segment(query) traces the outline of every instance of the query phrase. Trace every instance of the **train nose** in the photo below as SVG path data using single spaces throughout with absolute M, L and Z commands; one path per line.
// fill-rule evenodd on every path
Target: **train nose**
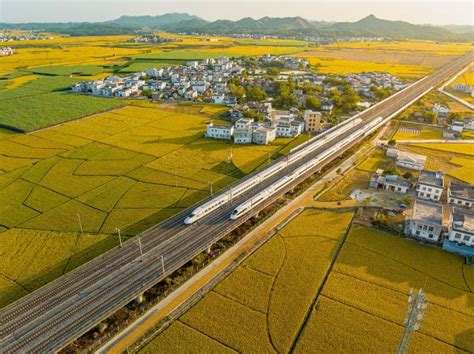
M 188 217 L 185 218 L 184 223 L 189 225 L 190 224 L 194 223 L 193 222 L 192 218 L 188 216 Z

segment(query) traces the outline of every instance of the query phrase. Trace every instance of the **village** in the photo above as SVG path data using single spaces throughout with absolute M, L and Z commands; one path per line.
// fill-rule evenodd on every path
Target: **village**
M 14 54 L 14 49 L 10 47 L 0 47 L 0 56 L 9 56 Z
M 278 137 L 295 137 L 303 132 L 316 133 L 326 129 L 355 113 L 369 107 L 383 97 L 376 94 L 382 89 L 387 94 L 405 88 L 408 84 L 389 74 L 375 72 L 345 75 L 324 75 L 312 72 L 308 62 L 300 57 L 263 55 L 256 58 L 244 58 L 232 59 L 225 57 L 200 61 L 191 60 L 184 65 L 153 68 L 127 76 L 110 76 L 104 79 L 77 83 L 72 86 L 73 92 L 109 97 L 147 97 L 157 101 L 192 101 L 226 105 L 230 108 L 221 117 L 234 125 L 208 125 L 206 137 L 222 139 L 233 139 L 235 143 L 245 143 L 268 144 Z M 344 106 L 345 111 L 338 108 Z
M 392 205 L 390 209 L 403 211 L 404 225 L 397 225 L 403 231 L 406 236 L 428 244 L 439 246 L 446 251 L 456 253 L 466 257 L 474 257 L 474 185 L 452 180 L 447 182 L 444 172 L 425 170 L 427 157 L 423 155 L 398 149 L 390 146 L 382 146 L 378 147 L 385 152 L 385 156 L 391 160 L 393 165 L 386 170 L 379 168 L 371 176 L 367 190 L 356 189 L 351 194 L 351 198 L 361 201 L 390 201 Z M 393 198 L 394 194 L 404 198 Z M 394 216 L 394 212 L 388 212 Z
M 45 35 L 40 33 L 37 31 L 30 31 L 25 33 L 17 34 L 8 34 L 8 32 L 0 32 L 0 42 L 22 41 L 34 41 L 49 40 L 54 39 L 54 37 L 49 35 Z
M 146 43 L 161 44 L 165 43 L 182 42 L 183 40 L 184 39 L 173 37 L 164 37 L 157 35 L 141 35 L 143 36 L 138 36 L 127 40 L 127 42 L 132 43 Z

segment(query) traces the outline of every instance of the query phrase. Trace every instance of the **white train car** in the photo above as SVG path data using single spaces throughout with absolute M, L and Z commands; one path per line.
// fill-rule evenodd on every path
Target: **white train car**
M 194 209 L 190 215 L 184 220 L 185 224 L 191 224 L 193 223 L 217 209 L 233 199 L 241 195 L 264 180 L 274 175 L 285 168 L 290 164 L 303 158 L 317 149 L 329 141 L 345 133 L 352 128 L 362 122 L 362 121 L 359 117 L 351 122 L 344 125 L 330 133 L 323 138 L 316 141 L 306 146 L 302 149 L 289 155 L 286 160 L 279 161 L 278 163 L 272 165 L 251 178 L 247 179 L 230 189 L 230 191 L 219 196 Z M 301 172 L 311 167 L 307 166 L 306 168 L 301 168 Z
M 254 207 L 264 202 L 264 201 L 294 180 L 295 180 L 329 156 L 358 139 L 358 138 L 367 134 L 374 130 L 382 120 L 381 116 L 363 127 L 359 129 L 330 148 L 296 169 L 290 174 L 277 181 L 249 200 L 241 204 L 234 209 L 230 216 L 231 219 L 234 220 L 250 211 Z

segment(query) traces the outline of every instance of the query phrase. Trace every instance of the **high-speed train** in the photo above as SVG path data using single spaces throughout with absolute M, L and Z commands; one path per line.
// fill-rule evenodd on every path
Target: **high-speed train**
M 239 205 L 234 209 L 230 216 L 231 219 L 235 220 L 266 200 L 280 190 L 321 162 L 325 160 L 330 155 L 364 135 L 368 133 L 382 121 L 381 116 L 364 127 L 359 129 L 329 149 L 320 154 L 295 170 L 274 183 L 253 197 Z
M 193 210 L 189 216 L 185 218 L 184 224 L 191 224 L 205 216 L 244 193 L 262 181 L 274 175 L 285 168 L 290 164 L 306 156 L 329 141 L 343 134 L 363 121 L 359 117 L 349 122 L 344 122 L 340 124 L 340 128 L 336 129 L 330 133 L 299 150 L 288 155 L 287 159 L 278 162 L 265 169 L 256 175 L 241 182 L 234 186 L 226 193 L 221 194 Z

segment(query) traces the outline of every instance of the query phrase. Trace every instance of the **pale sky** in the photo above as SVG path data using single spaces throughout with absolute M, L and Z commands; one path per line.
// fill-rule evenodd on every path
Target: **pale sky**
M 353 0 L 290 0 L 286 1 L 276 0 L 170 0 L 27 0 L 0 0 L 0 22 L 59 22 L 100 21 L 113 19 L 123 15 L 158 15 L 170 12 L 185 12 L 196 15 L 208 20 L 225 19 L 238 19 L 245 17 L 259 18 L 265 16 L 275 17 L 294 16 L 300 16 L 309 19 L 332 21 L 355 21 L 370 14 L 384 19 L 405 21 L 418 24 L 433 24 L 437 25 L 450 24 L 473 24 L 473 2 L 469 0 L 434 0 L 430 1 L 404 0 L 395 1 L 391 0 L 373 0 L 369 1 Z

